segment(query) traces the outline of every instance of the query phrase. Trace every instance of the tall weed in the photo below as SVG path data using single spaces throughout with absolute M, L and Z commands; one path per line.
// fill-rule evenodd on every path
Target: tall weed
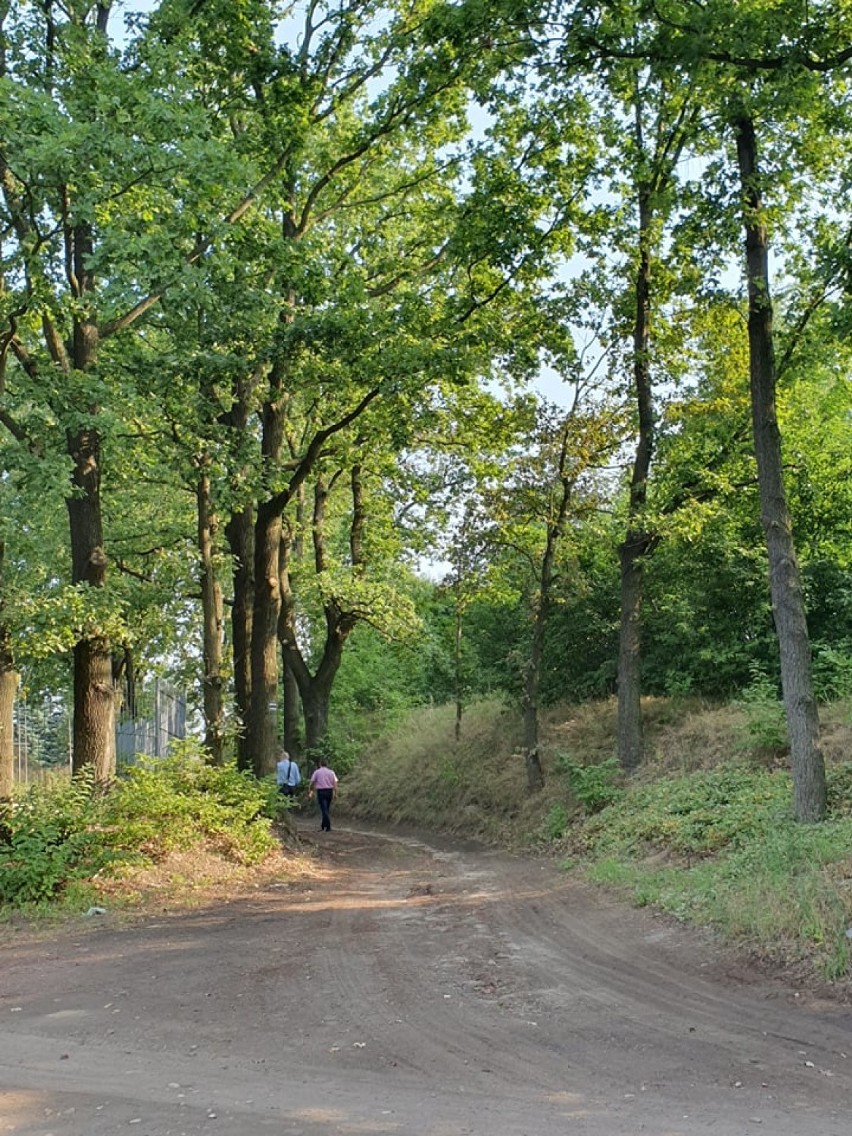
M 753 670 L 751 683 L 741 694 L 737 702 L 744 715 L 744 725 L 740 731 L 740 752 L 758 758 L 774 757 L 785 752 L 788 744 L 786 715 L 783 704 L 779 699 L 776 683 L 759 670 Z
M 78 881 L 90 878 L 119 862 L 160 860 L 170 851 L 208 844 L 225 857 L 243 864 L 257 864 L 278 845 L 270 827 L 279 806 L 274 785 L 267 785 L 229 765 L 214 768 L 196 756 L 183 754 L 167 759 L 140 759 L 107 792 L 95 785 L 87 774 L 33 785 L 6 808 L 0 824 L 0 905 L 19 906 L 53 900 Z
M 612 804 L 622 796 L 623 790 L 620 783 L 624 777 L 618 759 L 610 757 L 600 762 L 586 764 L 575 761 L 569 755 L 560 753 L 556 760 L 556 769 L 564 775 L 573 795 L 589 816 Z
M 84 776 L 71 780 L 61 777 L 37 783 L 23 796 L 5 808 L 0 839 L 0 904 L 17 905 L 39 903 L 52 899 L 72 881 L 91 875 L 106 865 L 114 857 L 109 843 L 99 823 L 103 802 L 90 777 Z

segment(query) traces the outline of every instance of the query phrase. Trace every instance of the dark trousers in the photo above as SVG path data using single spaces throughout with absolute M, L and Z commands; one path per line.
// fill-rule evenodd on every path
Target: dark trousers
M 331 804 L 333 797 L 333 789 L 323 789 L 321 788 L 317 790 L 317 797 L 321 813 L 321 829 L 327 831 L 331 831 L 330 812 Z

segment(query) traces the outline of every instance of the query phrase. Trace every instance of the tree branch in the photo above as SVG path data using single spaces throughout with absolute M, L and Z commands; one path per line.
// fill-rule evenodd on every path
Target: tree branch
M 315 462 L 320 455 L 324 444 L 330 437 L 344 429 L 359 417 L 374 399 L 381 394 L 380 388 L 372 388 L 349 413 L 332 425 L 315 433 L 288 486 L 273 497 L 268 503 L 269 512 L 281 512 L 292 499 L 299 488 L 305 481 Z
M 101 326 L 99 330 L 99 338 L 104 339 L 129 327 L 148 311 L 162 300 L 168 289 L 164 287 L 146 297 L 122 316 Z M 282 154 L 272 168 L 251 189 L 233 211 L 224 218 L 224 224 L 229 225 L 235 224 L 249 209 L 263 190 L 275 179 L 284 167 L 288 159 L 287 154 Z M 200 239 L 186 259 L 185 264 L 194 264 L 209 250 L 213 243 L 213 237 Z

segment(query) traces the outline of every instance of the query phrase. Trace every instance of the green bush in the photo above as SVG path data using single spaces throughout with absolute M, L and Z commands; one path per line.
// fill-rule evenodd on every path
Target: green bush
M 138 759 L 107 792 L 95 786 L 88 775 L 55 779 L 29 788 L 5 810 L 0 827 L 0 904 L 16 906 L 53 900 L 75 881 L 86 880 L 112 864 L 137 860 L 158 860 L 173 850 L 190 849 L 206 842 L 227 858 L 243 864 L 259 863 L 278 845 L 270 826 L 281 805 L 274 784 L 264 783 L 230 765 L 216 767 L 206 764 L 201 757 L 185 751 L 168 759 Z
M 3 818 L 3 837 L 0 841 L 0 904 L 15 905 L 44 902 L 55 897 L 72 881 L 90 876 L 103 867 L 114 857 L 108 840 L 98 823 L 103 798 L 95 791 L 91 778 L 82 776 L 71 781 L 61 777 L 35 785 L 5 810 Z
M 171 851 L 190 848 L 203 839 L 213 842 L 219 851 L 240 863 L 258 863 L 275 845 L 270 822 L 277 812 L 278 803 L 272 786 L 257 780 L 249 773 L 238 770 L 234 764 L 211 766 L 198 757 L 181 754 L 167 759 L 143 758 L 129 769 L 106 799 L 104 823 L 112 828 L 114 847 L 129 852 L 141 852 L 154 861 Z
M 636 788 L 589 820 L 584 827 L 584 837 L 591 847 L 608 854 L 666 851 L 681 855 L 707 855 L 763 837 L 781 820 L 789 819 L 791 791 L 789 774 L 730 764 L 708 771 L 697 772 L 674 781 L 662 781 Z
M 848 641 L 834 647 L 824 644 L 815 644 L 813 651 L 813 678 L 815 694 L 821 702 L 838 701 L 849 698 L 852 693 L 852 643 Z
M 786 715 L 783 704 L 779 699 L 776 683 L 757 669 L 752 670 L 752 680 L 747 688 L 743 690 L 737 703 L 743 712 L 745 723 L 741 731 L 740 752 L 758 757 L 778 755 L 786 751 L 788 743 Z
M 609 758 L 601 762 L 592 764 L 580 764 L 573 761 L 568 755 L 560 754 L 557 758 L 557 767 L 566 777 L 572 793 L 588 815 L 597 813 L 617 800 L 622 795 L 623 791 L 619 784 L 621 777 L 621 768 L 616 758 Z

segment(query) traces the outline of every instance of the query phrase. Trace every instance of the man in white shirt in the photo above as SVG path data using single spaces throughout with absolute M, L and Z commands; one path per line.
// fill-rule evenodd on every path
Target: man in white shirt
M 282 750 L 281 757 L 276 766 L 276 780 L 279 792 L 284 796 L 292 798 L 296 796 L 296 788 L 301 780 L 301 774 L 297 763 L 291 759 L 288 751 Z

